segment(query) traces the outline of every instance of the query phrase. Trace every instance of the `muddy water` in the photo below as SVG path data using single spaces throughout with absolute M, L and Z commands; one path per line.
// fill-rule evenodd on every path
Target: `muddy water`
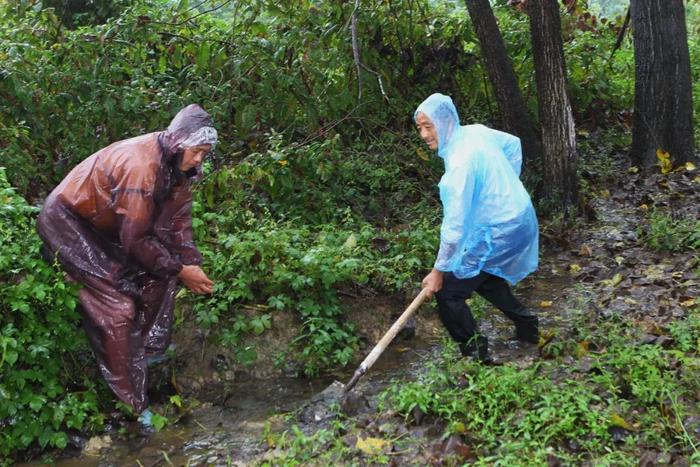
M 105 441 L 106 446 L 90 455 L 84 452 L 78 457 L 57 461 L 54 465 L 65 467 L 91 466 L 162 465 L 238 465 L 267 450 L 263 440 L 266 424 L 279 429 L 283 423 L 283 418 L 277 414 L 292 412 L 300 408 L 314 396 L 326 389 L 333 382 L 332 378 L 309 380 L 285 378 L 246 381 L 232 385 L 229 392 L 234 395 L 226 401 L 226 407 L 210 404 L 205 404 L 174 425 L 150 436 L 127 440 L 115 434 Z M 428 340 L 417 337 L 408 341 L 397 343 L 388 348 L 371 370 L 360 382 L 354 390 L 366 395 L 374 395 L 389 385 L 393 379 L 415 375 L 439 350 L 438 339 Z M 349 369 L 344 373 L 335 375 L 336 379 L 347 382 L 355 369 Z
M 277 432 L 284 427 L 284 418 L 280 415 L 300 410 L 336 380 L 347 383 L 355 368 L 349 368 L 344 372 L 327 378 L 310 380 L 287 378 L 257 380 L 253 379 L 233 384 L 226 391 L 229 395 L 223 404 L 205 403 L 175 424 L 147 437 L 138 437 L 128 440 L 118 434 L 106 435 L 102 448 L 85 449 L 80 456 L 57 461 L 55 465 L 66 467 L 80 466 L 171 465 L 241 465 L 265 452 L 267 447 L 263 438 L 267 426 Z M 439 337 L 419 337 L 396 343 L 387 349 L 374 366 L 362 379 L 354 391 L 365 396 L 376 395 L 397 379 L 411 379 L 424 370 L 426 363 L 437 356 L 441 350 Z M 550 257 L 536 276 L 528 279 L 518 286 L 516 293 L 539 315 L 542 328 L 561 329 L 566 328 L 568 312 L 561 304 L 569 302 L 566 296 L 571 280 L 566 271 L 568 264 L 564 257 L 560 260 Z M 480 322 L 481 329 L 489 338 L 491 351 L 495 359 L 502 362 L 517 361 L 525 365 L 538 358 L 536 346 L 518 343 L 508 339 L 513 333 L 512 323 L 497 311 L 489 310 Z M 553 306 L 544 308 L 539 305 L 544 301 L 553 301 Z M 221 401 L 222 397 L 211 394 L 212 399 Z

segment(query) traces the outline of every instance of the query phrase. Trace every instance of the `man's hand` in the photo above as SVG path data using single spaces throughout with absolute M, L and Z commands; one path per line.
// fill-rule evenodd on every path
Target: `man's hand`
M 428 289 L 428 298 L 432 297 L 434 293 L 438 292 L 442 288 L 443 280 L 443 272 L 436 269 L 434 269 L 422 280 L 422 288 Z
M 210 280 L 199 266 L 195 265 L 184 265 L 178 276 L 181 282 L 192 292 L 198 294 L 212 294 L 214 282 Z

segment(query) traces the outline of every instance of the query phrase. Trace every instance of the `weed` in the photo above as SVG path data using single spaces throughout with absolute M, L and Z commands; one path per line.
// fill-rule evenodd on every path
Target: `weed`
M 646 225 L 639 228 L 639 240 L 647 245 L 647 246 L 656 251 L 675 252 L 686 250 L 696 250 L 700 248 L 700 221 L 682 218 L 674 218 L 674 216 L 666 214 L 659 209 L 653 209 Z

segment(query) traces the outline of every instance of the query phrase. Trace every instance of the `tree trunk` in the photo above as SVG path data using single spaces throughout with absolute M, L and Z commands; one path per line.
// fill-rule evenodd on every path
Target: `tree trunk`
M 515 74 L 493 12 L 489 0 L 465 0 L 476 33 L 481 45 L 481 53 L 500 111 L 505 131 L 518 136 L 521 140 L 524 156 L 524 164 L 527 165 L 529 161 L 537 161 L 541 156 L 541 146 L 534 126 L 519 88 Z
M 634 163 L 646 168 L 655 164 L 657 160 L 656 153 L 657 149 L 669 152 L 673 163 L 677 164 L 697 159 L 694 153 L 693 114 L 691 76 L 684 7 L 682 0 L 631 0 L 631 10 L 636 69 L 635 96 L 631 157 Z
M 527 7 L 530 20 L 531 38 L 534 58 L 539 105 L 540 123 L 542 127 L 543 165 L 543 195 L 547 198 L 567 216 L 571 207 L 578 209 L 578 183 L 576 174 L 577 156 L 573 115 L 566 89 L 566 79 L 559 8 L 557 0 L 528 0 Z

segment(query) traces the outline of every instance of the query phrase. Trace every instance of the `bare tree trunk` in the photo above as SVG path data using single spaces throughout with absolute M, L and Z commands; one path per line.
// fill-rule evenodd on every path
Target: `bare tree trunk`
M 577 156 L 573 115 L 566 88 L 566 78 L 562 39 L 560 14 L 557 0 L 528 0 L 527 9 L 529 15 L 539 103 L 539 112 L 542 129 L 543 161 L 543 195 L 554 203 L 567 217 L 570 208 L 579 209 L 578 184 L 576 172 Z
M 631 0 L 631 10 L 636 69 L 634 118 L 631 157 L 636 164 L 647 168 L 655 164 L 657 148 L 669 152 L 672 161 L 676 164 L 697 159 L 694 152 L 693 115 L 691 75 L 684 7 L 682 0 Z
M 533 123 L 521 94 L 515 74 L 493 12 L 489 0 L 465 0 L 472 22 L 481 45 L 481 55 L 499 107 L 505 131 L 515 135 L 521 139 L 524 155 L 524 162 L 527 166 L 529 161 L 537 161 L 541 156 L 541 146 Z

